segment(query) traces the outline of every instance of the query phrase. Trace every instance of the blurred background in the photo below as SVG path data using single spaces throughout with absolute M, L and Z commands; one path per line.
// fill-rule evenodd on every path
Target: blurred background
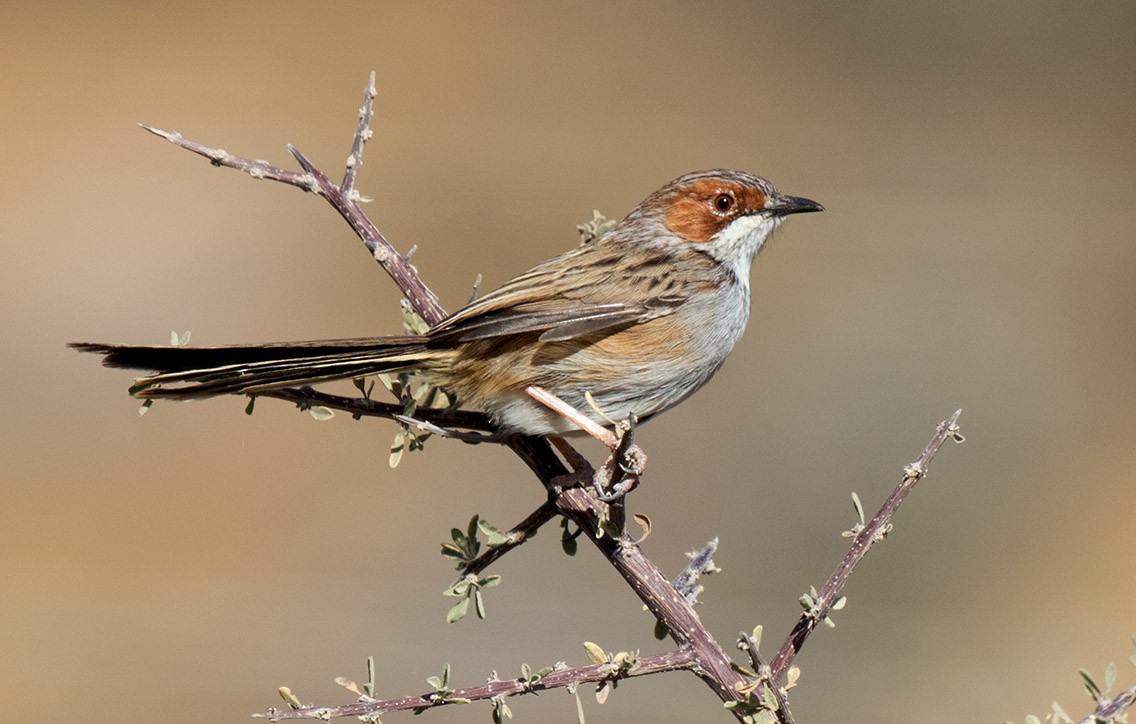
M 487 594 L 488 620 L 445 624 L 451 571 L 437 545 L 476 512 L 502 528 L 516 523 L 543 500 L 529 472 L 506 450 L 437 440 L 388 469 L 392 423 L 339 416 L 325 423 L 269 399 L 246 418 L 242 398 L 156 406 L 142 419 L 125 391 L 131 377 L 64 348 L 72 340 L 166 343 L 171 330 L 193 330 L 193 343 L 208 344 L 399 333 L 398 294 L 341 220 L 321 199 L 210 165 L 137 129 L 138 121 L 294 169 L 284 146 L 293 142 L 327 172 L 342 172 L 368 71 L 378 71 L 375 131 L 359 181 L 376 223 L 401 250 L 420 245 L 414 261 L 450 311 L 462 306 L 479 271 L 487 289 L 578 242 L 575 226 L 597 209 L 618 217 L 677 174 L 721 165 L 766 174 L 785 192 L 822 200 L 828 212 L 790 220 L 755 264 L 750 328 L 725 368 L 702 393 L 640 431 L 652 466 L 630 507 L 655 521 L 645 550 L 670 575 L 710 536 L 722 541 L 700 614 L 721 643 L 761 622 L 770 654 L 796 621 L 799 594 L 822 583 L 846 549 L 853 490 L 874 511 L 942 419 L 961 406 L 965 445 L 948 445 L 846 589 L 849 605 L 807 643 L 792 701 L 799 722 L 1017 721 L 1057 700 L 1073 715 L 1090 711 L 1076 672 L 1118 662 L 1126 686 L 1136 624 L 1136 454 L 1136 123 L 1136 5 L 1128 2 L 784 3 L 274 3 L 11 3 L 4 9 L 0 195 L 2 391 L 0 549 L 0 698 L 9 721 L 216 721 L 245 722 L 289 684 L 306 703 L 348 702 L 333 676 L 365 677 L 365 656 L 376 656 L 380 695 L 418 692 L 450 661 L 458 686 L 518 674 L 521 664 L 585 663 L 584 639 L 614 650 L 664 651 L 637 599 L 589 546 L 567 559 L 553 527 L 495 567 L 505 584 Z M 628 681 L 601 707 L 584 692 L 588 722 L 728 721 L 713 693 L 689 674 Z M 575 721 L 571 695 L 556 691 L 510 702 L 519 721 Z M 488 721 L 487 705 L 429 713 L 431 722 Z

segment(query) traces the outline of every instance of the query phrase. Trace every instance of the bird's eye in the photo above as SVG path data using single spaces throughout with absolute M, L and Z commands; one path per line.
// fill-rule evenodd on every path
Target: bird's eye
M 719 212 L 723 213 L 732 209 L 735 203 L 734 197 L 728 193 L 720 193 L 715 196 L 712 201 L 713 207 Z

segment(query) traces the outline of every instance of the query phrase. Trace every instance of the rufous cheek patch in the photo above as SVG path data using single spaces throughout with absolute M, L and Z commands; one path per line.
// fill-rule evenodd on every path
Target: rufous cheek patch
M 680 188 L 670 202 L 663 222 L 669 230 L 691 243 L 707 243 L 723 228 L 735 218 L 765 208 L 766 196 L 760 189 L 740 184 L 725 182 L 719 179 L 700 179 Z M 735 200 L 735 206 L 726 212 L 716 211 L 713 204 L 715 197 L 722 193 L 730 193 Z
M 703 200 L 685 195 L 672 201 L 665 215 L 664 224 L 669 230 L 687 241 L 694 243 L 707 243 L 723 226 L 727 219 L 714 214 Z

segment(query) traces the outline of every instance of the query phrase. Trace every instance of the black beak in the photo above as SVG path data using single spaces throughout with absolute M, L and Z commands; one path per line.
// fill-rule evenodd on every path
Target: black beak
M 817 212 L 824 211 L 824 207 L 818 202 L 806 198 L 782 195 L 777 195 L 776 200 L 777 204 L 775 206 L 767 207 L 765 211 L 775 216 L 783 216 L 791 214 L 802 213 Z

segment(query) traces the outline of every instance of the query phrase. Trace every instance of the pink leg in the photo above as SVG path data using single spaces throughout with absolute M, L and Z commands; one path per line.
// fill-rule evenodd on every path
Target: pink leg
M 612 450 L 612 455 L 604 465 L 592 474 L 592 481 L 598 497 L 606 502 L 615 502 L 636 486 L 646 466 L 646 456 L 638 445 L 631 444 L 631 430 L 625 431 L 625 437 L 621 438 L 585 416 L 579 411 L 550 392 L 538 386 L 532 385 L 525 388 L 525 392 L 534 399 L 560 414 Z M 550 440 L 578 475 L 592 470 L 590 464 L 562 437 L 550 436 Z M 610 492 L 604 489 L 610 484 Z
M 618 438 L 614 433 L 591 420 L 578 410 L 543 388 L 535 385 L 525 387 L 525 392 L 534 399 L 556 412 L 602 443 L 610 449 L 614 450 L 618 445 Z

